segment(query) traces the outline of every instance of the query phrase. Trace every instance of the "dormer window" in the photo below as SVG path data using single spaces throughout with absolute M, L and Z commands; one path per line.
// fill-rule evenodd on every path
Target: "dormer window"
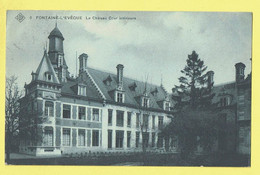
M 230 104 L 230 97 L 226 96 L 225 97 L 221 97 L 220 100 L 220 106 L 222 107 L 231 105 Z
M 123 93 L 121 92 L 117 92 L 117 102 L 123 103 Z
M 136 91 L 135 90 L 137 86 L 135 82 L 129 85 L 129 89 L 132 91 Z
M 147 97 L 143 97 L 142 104 L 143 107 L 148 108 L 149 106 L 149 99 Z
M 158 89 L 156 88 L 150 93 L 154 96 L 157 96 L 158 92 Z
M 103 81 L 105 85 L 106 84 L 108 86 L 110 86 L 112 81 L 112 79 L 110 75 Z
M 45 80 L 48 81 L 52 81 L 52 74 L 49 72 L 45 72 Z
M 78 87 L 78 95 L 86 96 L 86 86 L 80 85 Z
M 164 110 L 169 111 L 170 111 L 170 103 L 166 101 L 164 105 Z

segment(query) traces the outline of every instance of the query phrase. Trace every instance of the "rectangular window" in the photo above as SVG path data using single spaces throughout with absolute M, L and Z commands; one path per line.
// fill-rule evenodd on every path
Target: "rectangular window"
M 152 129 L 155 129 L 155 116 L 153 114 L 152 119 Z
M 158 137 L 157 147 L 159 148 L 163 147 L 163 137 L 159 132 Z
M 78 116 L 79 120 L 85 120 L 86 118 L 86 108 L 84 107 L 78 107 Z
M 146 130 L 148 127 L 149 115 L 145 114 L 143 116 L 143 125 Z
M 63 104 L 63 118 L 69 118 L 67 119 L 71 118 L 71 105 L 69 105 Z
M 140 147 L 139 146 L 140 134 L 140 132 L 136 132 L 136 148 Z
M 142 136 L 142 140 L 144 144 L 145 147 L 148 147 L 149 137 L 149 132 L 143 132 Z
M 63 128 L 63 141 L 62 139 L 63 143 L 63 146 L 70 146 L 71 138 L 71 133 L 69 128 Z
M 164 128 L 163 127 L 163 116 L 159 116 L 158 127 L 160 129 Z
M 79 129 L 78 132 L 78 146 L 85 146 L 85 130 L 83 129 Z
M 127 147 L 129 148 L 130 147 L 131 139 L 131 131 L 128 131 L 127 134 Z
M 78 95 L 86 96 L 86 87 L 84 86 L 78 86 Z
M 143 100 L 143 107 L 147 108 L 148 106 L 148 100 L 149 99 L 145 98 Z
M 92 114 L 93 118 L 93 121 L 99 121 L 99 109 L 95 108 L 93 108 L 93 113 L 92 111 L 93 116 Z
M 45 127 L 44 132 L 44 139 L 43 140 L 44 146 L 53 146 L 53 131 L 52 127 Z
M 54 115 L 54 106 L 53 102 L 49 101 L 46 101 L 45 104 L 45 116 L 48 116 L 53 117 Z
M 124 123 L 124 111 L 118 111 L 117 109 L 116 114 L 117 112 L 116 125 L 119 126 L 123 127 Z
M 152 133 L 152 147 L 155 147 L 155 133 Z
M 170 103 L 169 102 L 165 102 L 165 110 L 170 111 Z
M 92 146 L 99 146 L 99 130 L 93 130 L 92 133 Z
M 108 109 L 108 125 L 112 125 L 112 121 L 113 111 L 112 109 Z
M 173 148 L 176 148 L 178 144 L 178 140 L 176 136 L 171 138 L 171 142 L 170 146 Z
M 131 127 L 131 112 L 127 112 L 127 126 L 130 127 Z
M 123 148 L 123 143 L 124 135 L 124 131 L 116 131 L 116 148 Z
M 122 103 L 123 101 L 123 94 L 118 92 L 117 95 L 117 102 L 118 102 Z
M 108 148 L 112 148 L 112 130 L 108 130 Z
M 138 112 L 136 115 L 136 128 L 139 128 L 140 122 L 140 114 Z

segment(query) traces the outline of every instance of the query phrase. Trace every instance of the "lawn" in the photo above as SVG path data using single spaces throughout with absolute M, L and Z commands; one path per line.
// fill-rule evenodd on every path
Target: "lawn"
M 105 165 L 112 166 L 110 165 L 121 166 L 138 166 L 142 165 L 147 166 L 211 166 L 216 167 L 214 166 L 229 167 L 245 167 L 250 166 L 250 157 L 248 156 L 233 154 L 220 154 L 202 155 L 194 156 L 191 158 L 185 160 L 181 158 L 178 154 L 168 153 L 146 153 L 145 157 L 142 153 L 135 153 L 129 154 L 121 153 L 119 154 L 90 155 L 86 156 L 87 155 L 67 156 L 69 157 L 37 158 L 14 159 L 9 162 L 9 164 L 18 165 L 91 165 L 89 166 L 98 165 Z

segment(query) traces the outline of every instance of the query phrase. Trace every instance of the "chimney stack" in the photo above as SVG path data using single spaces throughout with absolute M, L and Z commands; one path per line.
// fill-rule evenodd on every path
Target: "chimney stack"
M 35 81 L 36 79 L 37 73 L 32 72 L 31 74 L 32 76 L 32 81 Z
M 83 72 L 87 70 L 87 63 L 88 55 L 86 53 L 82 53 L 79 57 L 79 73 Z
M 123 85 L 123 70 L 124 66 L 121 64 L 119 64 L 116 66 L 117 70 L 117 82 L 119 87 L 122 87 Z
M 213 86 L 214 80 L 214 71 L 208 71 L 207 74 L 207 78 L 208 76 L 207 81 L 207 86 L 209 87 Z
M 235 64 L 236 72 L 236 82 L 238 83 L 244 80 L 244 76 L 246 76 L 244 74 L 245 66 L 246 68 L 245 64 L 244 64 L 240 62 L 240 63 Z

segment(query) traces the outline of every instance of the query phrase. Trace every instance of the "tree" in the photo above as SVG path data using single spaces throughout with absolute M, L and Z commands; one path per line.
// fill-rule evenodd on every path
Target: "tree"
M 207 66 L 204 65 L 204 61 L 200 60 L 198 55 L 194 50 L 191 55 L 188 55 L 188 59 L 186 60 L 186 64 L 185 68 L 180 72 L 184 75 L 179 78 L 180 85 L 179 86 L 175 86 L 175 90 L 177 90 L 177 92 L 181 100 L 177 105 L 176 107 L 182 108 L 183 107 L 189 106 L 194 109 L 198 107 L 202 107 L 206 105 L 209 105 L 212 98 L 213 98 L 213 94 L 210 94 L 213 86 L 213 82 L 209 82 L 210 80 L 208 75 L 209 74 L 204 72 L 207 70 Z
M 217 126 L 215 121 L 216 117 L 215 113 L 211 111 L 212 107 L 213 107 L 211 101 L 214 96 L 212 92 L 213 82 L 212 77 L 209 75 L 213 73 L 212 71 L 206 73 L 207 67 L 194 50 L 191 55 L 188 55 L 188 59 L 186 61 L 187 64 L 181 72 L 184 75 L 179 78 L 180 85 L 176 86 L 173 90 L 177 92 L 178 100 L 174 110 L 175 112 L 174 118 L 170 124 L 164 129 L 163 133 L 165 137 L 171 137 L 178 136 L 178 143 L 180 151 L 182 156 L 188 156 L 192 154 L 196 149 L 199 146 L 203 147 L 204 150 L 210 150 L 213 144 L 216 139 L 217 134 L 216 129 Z
M 12 150 L 12 146 L 17 145 L 17 141 L 19 130 L 19 114 L 20 110 L 19 101 L 22 95 L 21 91 L 19 91 L 17 83 L 17 77 L 13 76 L 6 78 L 6 87 L 5 106 L 5 141 L 6 159 L 7 163 L 10 159 L 10 153 Z

